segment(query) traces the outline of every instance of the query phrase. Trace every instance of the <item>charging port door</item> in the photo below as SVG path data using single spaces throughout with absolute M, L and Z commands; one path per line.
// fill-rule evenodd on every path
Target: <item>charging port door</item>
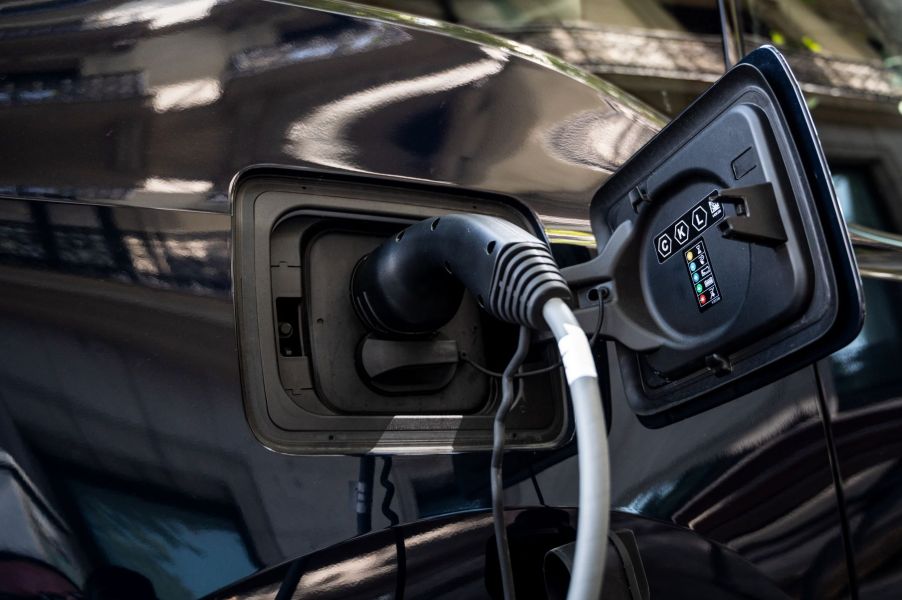
M 614 175 L 596 195 L 591 210 L 593 229 L 600 246 L 599 258 L 567 274 L 571 284 L 585 289 L 606 281 L 609 289 L 603 333 L 618 341 L 619 362 L 629 400 L 634 410 L 651 425 L 663 424 L 726 401 L 772 381 L 851 342 L 861 327 L 863 310 L 859 276 L 820 146 L 801 93 L 783 57 L 772 47 L 757 50 L 731 70 Z

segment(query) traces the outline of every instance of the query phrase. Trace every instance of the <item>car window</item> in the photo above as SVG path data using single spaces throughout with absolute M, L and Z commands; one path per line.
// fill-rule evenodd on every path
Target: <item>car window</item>
M 897 309 L 902 303 L 902 282 L 877 275 L 865 276 L 863 280 L 867 311 L 864 327 L 858 337 L 850 345 L 831 356 L 830 363 L 841 408 L 860 406 L 899 396 L 902 392 L 902 374 L 897 367 L 902 361 L 902 316 Z M 850 224 L 899 233 L 899 229 L 888 209 L 888 200 L 880 196 L 871 168 L 866 165 L 845 166 L 839 165 L 833 168 L 834 187 L 845 218 Z M 902 263 L 902 253 L 895 259 Z
M 882 229 L 898 233 L 899 229 L 889 213 L 887 203 L 881 200 L 869 168 L 865 166 L 846 166 L 839 164 L 832 167 L 833 182 L 837 197 L 844 217 L 847 222 L 853 223 L 876 229 Z

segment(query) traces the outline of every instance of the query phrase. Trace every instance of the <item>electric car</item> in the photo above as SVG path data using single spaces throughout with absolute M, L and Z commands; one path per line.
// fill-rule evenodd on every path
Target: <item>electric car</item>
M 9 0 L 0 6 L 0 598 L 503 598 L 563 598 L 567 593 L 591 468 L 608 478 L 595 499 L 611 503 L 603 557 L 604 598 L 894 598 L 902 595 L 902 541 L 900 277 L 902 160 L 901 15 L 895 3 L 858 0 L 749 2 L 342 2 L 335 0 Z M 516 278 L 495 280 L 507 242 L 502 232 L 475 247 L 466 233 L 444 234 L 457 214 L 511 224 L 550 253 L 592 360 L 574 366 L 538 317 L 520 368 L 503 375 L 518 346 L 519 295 L 496 299 Z M 610 466 L 582 464 L 578 445 L 590 437 L 568 380 L 575 370 L 596 373 Z M 511 393 L 500 491 L 491 482 L 494 414 Z M 421 239 L 421 254 L 391 280 L 387 266 L 369 275 L 381 254 Z M 372 302 L 392 280 L 403 297 L 394 327 Z M 456 282 L 485 276 L 484 294 Z M 412 277 L 428 260 L 441 269 Z

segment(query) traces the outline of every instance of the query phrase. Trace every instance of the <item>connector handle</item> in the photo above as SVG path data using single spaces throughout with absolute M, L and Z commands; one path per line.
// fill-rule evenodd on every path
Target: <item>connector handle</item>
M 409 227 L 362 259 L 355 269 L 351 289 L 353 304 L 359 317 L 371 330 L 396 335 L 429 333 L 437 330 L 457 313 L 465 287 L 472 293 L 481 307 L 497 319 L 545 330 L 542 308 L 549 298 L 570 299 L 570 292 L 546 244 L 510 222 L 497 217 L 471 214 L 448 214 L 422 221 Z

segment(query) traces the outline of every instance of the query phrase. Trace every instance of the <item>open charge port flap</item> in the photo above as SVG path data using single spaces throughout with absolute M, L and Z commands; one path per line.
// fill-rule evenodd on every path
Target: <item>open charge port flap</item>
M 630 404 L 648 426 L 656 426 L 682 418 L 766 384 L 844 345 L 860 330 L 862 308 L 860 284 L 847 235 L 805 104 L 785 61 L 774 48 L 762 48 L 737 65 L 630 160 L 597 193 L 591 208 L 592 227 L 600 246 L 599 255 L 589 263 L 565 270 L 565 277 L 581 294 L 599 284 L 609 288 L 601 334 L 618 342 L 618 361 Z M 591 307 L 582 305 L 582 315 L 591 314 Z
M 240 190 L 237 206 L 236 267 L 242 274 L 237 292 L 245 403 L 253 430 L 265 444 L 281 451 L 298 453 L 433 452 L 491 449 L 493 413 L 500 397 L 500 380 L 490 372 L 501 372 L 516 347 L 517 327 L 491 318 L 466 294 L 454 318 L 434 334 L 406 340 L 375 336 L 356 315 L 349 292 L 352 272 L 360 259 L 415 221 L 454 212 L 477 212 L 505 218 L 542 236 L 542 230 L 529 211 L 517 209 L 513 199 L 475 198 L 428 189 L 343 181 L 305 180 L 294 177 L 260 177 L 248 180 Z M 571 435 L 562 373 L 555 369 L 521 381 L 518 408 L 510 417 L 508 445 L 514 448 L 556 447 Z M 558 357 L 552 344 L 536 344 L 523 368 L 530 371 L 553 365 Z

